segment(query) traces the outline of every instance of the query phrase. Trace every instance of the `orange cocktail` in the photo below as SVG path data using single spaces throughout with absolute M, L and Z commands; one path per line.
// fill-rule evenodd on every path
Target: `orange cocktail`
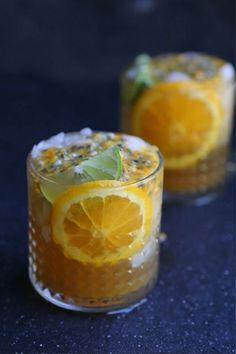
M 126 307 L 141 300 L 154 284 L 157 274 L 162 192 L 162 175 L 163 170 L 161 158 L 157 148 L 146 143 L 141 139 L 121 134 L 93 132 L 88 128 L 76 133 L 61 134 L 40 143 L 33 148 L 28 158 L 29 218 L 29 270 L 31 282 L 37 291 L 50 302 L 69 309 L 94 312 L 115 310 Z
M 232 115 L 234 91 L 234 69 L 232 65 L 220 59 L 197 53 L 185 53 L 161 55 L 153 58 L 146 55 L 140 55 L 124 73 L 121 82 L 122 108 L 122 127 L 124 132 L 137 135 L 158 146 L 164 157 L 165 163 L 165 181 L 164 188 L 170 198 L 183 200 L 188 197 L 209 196 L 210 192 L 214 193 L 219 186 L 224 182 L 226 173 L 226 164 L 228 157 L 230 137 L 232 129 Z

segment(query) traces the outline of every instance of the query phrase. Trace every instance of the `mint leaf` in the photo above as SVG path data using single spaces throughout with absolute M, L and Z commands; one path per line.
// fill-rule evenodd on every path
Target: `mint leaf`
M 152 62 L 152 58 L 146 54 L 140 54 L 135 60 L 134 65 L 135 73 L 135 77 L 133 81 L 125 83 L 122 92 L 122 100 L 127 103 L 132 103 L 136 101 L 141 94 L 145 88 L 152 86 L 154 84 L 153 73 Z

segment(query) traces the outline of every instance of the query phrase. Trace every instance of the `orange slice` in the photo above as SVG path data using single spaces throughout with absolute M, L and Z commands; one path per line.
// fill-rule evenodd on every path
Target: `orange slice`
M 144 191 L 137 187 L 123 187 L 122 182 L 114 181 L 94 181 L 72 187 L 57 198 L 53 205 L 52 220 L 53 239 L 62 249 L 66 257 L 79 261 L 87 263 L 95 263 L 116 262 L 121 259 L 125 259 L 137 253 L 144 244 L 149 236 L 152 216 L 152 207 L 150 199 Z
M 132 110 L 132 121 L 133 133 L 141 137 L 158 146 L 163 154 L 165 159 L 165 167 L 169 169 L 181 169 L 193 165 L 200 159 L 206 157 L 216 144 L 219 134 L 222 117 L 222 110 L 220 101 L 213 89 L 205 88 L 202 84 L 189 81 L 184 82 L 166 82 L 158 84 L 145 91 Z

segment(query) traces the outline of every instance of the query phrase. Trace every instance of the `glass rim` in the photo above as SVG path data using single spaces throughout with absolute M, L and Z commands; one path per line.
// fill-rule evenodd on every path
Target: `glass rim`
M 161 58 L 178 55 L 185 55 L 183 54 L 190 55 L 198 55 L 208 57 L 212 59 L 218 60 L 222 62 L 223 65 L 228 64 L 230 64 L 233 68 L 234 74 L 231 78 L 227 78 L 227 79 L 223 81 L 227 84 L 235 86 L 236 82 L 236 69 L 234 64 L 220 56 L 211 54 L 203 51 L 165 51 L 167 52 L 157 53 L 159 54 L 150 55 L 151 59 L 154 60 Z M 205 83 L 211 80 L 215 79 L 216 76 L 211 76 L 213 77 L 208 77 L 202 80 L 191 79 L 180 80 L 180 82 L 185 81 L 193 81 L 197 83 Z M 125 66 L 124 71 L 124 76 L 127 71 L 128 71 L 134 67 L 134 61 L 136 57 L 136 55 L 131 62 Z M 164 80 L 161 82 L 172 82 L 170 81 Z
M 160 172 L 164 164 L 164 160 L 162 155 L 158 147 L 154 145 L 147 143 L 153 147 L 155 147 L 156 153 L 158 157 L 158 161 L 157 165 L 150 173 L 139 179 L 134 181 L 128 182 L 130 181 L 109 180 L 110 181 L 122 182 L 121 183 L 120 185 L 115 185 L 111 187 L 108 188 L 112 189 L 116 189 L 134 186 L 145 183 L 152 179 L 156 174 L 157 176 Z M 37 170 L 34 165 L 31 153 L 32 149 L 28 154 L 27 159 L 27 171 L 32 170 L 33 172 L 39 179 L 55 185 L 62 186 L 79 186 L 84 183 L 90 182 L 92 181 L 83 182 L 80 184 L 61 183 L 50 178 L 45 176 L 38 171 Z M 95 180 L 98 181 L 106 181 L 104 180 Z

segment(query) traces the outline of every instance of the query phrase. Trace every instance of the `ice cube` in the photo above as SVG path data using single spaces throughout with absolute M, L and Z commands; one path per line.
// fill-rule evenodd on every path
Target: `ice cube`
M 79 165 L 77 166 L 75 166 L 74 169 L 75 173 L 80 174 L 84 173 L 83 172 L 83 167 Z
M 229 63 L 225 63 L 221 68 L 220 70 L 220 74 L 222 78 L 226 81 L 231 80 L 234 78 L 235 73 L 233 65 Z
M 174 72 L 172 72 L 168 75 L 166 80 L 169 81 L 173 82 L 176 81 L 184 81 L 189 80 L 189 76 L 186 74 L 182 72 L 172 71 Z
M 140 150 L 144 148 L 145 146 L 146 148 L 146 143 L 140 138 L 132 136 L 126 136 L 125 139 L 126 146 L 131 150 Z
M 92 129 L 88 128 L 90 127 L 85 127 L 87 128 L 82 128 L 84 129 L 80 130 L 80 134 L 83 136 L 89 136 L 93 133 Z

